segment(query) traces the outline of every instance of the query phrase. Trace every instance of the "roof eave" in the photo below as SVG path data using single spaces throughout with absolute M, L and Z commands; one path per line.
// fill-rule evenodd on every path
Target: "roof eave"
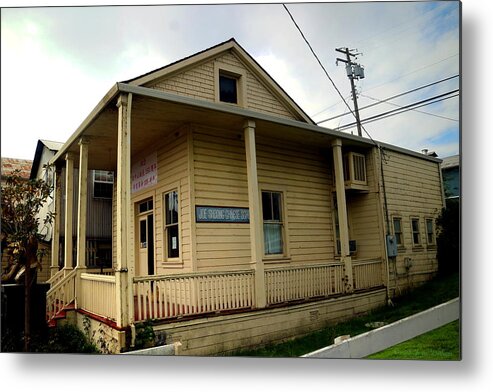
M 66 154 L 74 142 L 75 142 L 82 136 L 84 132 L 87 128 L 117 95 L 119 92 L 118 83 L 117 83 L 111 87 L 111 88 L 85 119 L 73 134 L 69 138 L 55 155 L 49 162 L 49 164 L 53 164 Z

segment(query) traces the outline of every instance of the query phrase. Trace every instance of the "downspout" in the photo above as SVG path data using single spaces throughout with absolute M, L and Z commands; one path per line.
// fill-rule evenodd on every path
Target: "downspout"
M 386 191 L 384 175 L 383 164 L 383 148 L 377 143 L 378 150 L 379 148 L 380 168 L 382 185 L 382 189 L 384 201 L 385 217 L 386 222 L 386 226 L 385 247 L 384 245 L 385 252 L 387 275 L 387 282 L 386 286 L 387 298 L 387 304 L 393 306 L 393 304 L 390 295 L 390 266 L 388 253 L 387 246 L 387 237 L 390 233 L 390 223 L 388 211 L 388 205 Z

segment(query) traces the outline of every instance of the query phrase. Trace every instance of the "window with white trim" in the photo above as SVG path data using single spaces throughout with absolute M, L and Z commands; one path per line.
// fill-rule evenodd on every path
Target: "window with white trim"
M 165 194 L 164 197 L 165 223 L 165 230 L 166 250 L 167 258 L 175 258 L 179 257 L 179 207 L 178 192 L 175 190 Z
M 275 255 L 284 254 L 284 242 L 283 238 L 284 236 L 283 227 L 282 194 L 282 192 L 262 191 L 262 204 L 263 220 L 264 242 L 264 251 L 265 255 Z
M 98 198 L 111 199 L 113 195 L 114 174 L 112 171 L 98 170 L 93 170 L 93 197 Z
M 393 217 L 393 223 L 394 235 L 396 240 L 397 246 L 402 246 L 404 245 L 403 241 L 402 224 L 402 219 L 399 217 Z
M 411 218 L 411 225 L 412 235 L 413 245 L 416 246 L 420 245 L 421 244 L 420 235 L 420 227 L 419 218 Z
M 435 243 L 434 221 L 432 218 L 428 218 L 425 220 L 426 224 L 426 230 L 427 244 L 430 245 L 434 245 Z
M 246 73 L 245 69 L 229 64 L 221 62 L 214 62 L 215 84 L 215 101 L 241 106 L 245 106 L 246 98 Z

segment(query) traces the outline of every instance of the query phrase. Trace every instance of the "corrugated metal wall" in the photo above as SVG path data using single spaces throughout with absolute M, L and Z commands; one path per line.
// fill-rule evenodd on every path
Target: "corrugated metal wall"
M 93 171 L 89 171 L 88 176 L 88 195 L 87 218 L 87 233 L 86 235 L 88 239 L 111 239 L 112 231 L 112 199 L 93 198 Z M 73 217 L 73 235 L 77 236 L 77 220 L 78 186 L 78 170 L 74 169 L 74 184 L 73 207 L 72 215 Z M 62 169 L 61 181 L 62 195 L 62 206 L 60 235 L 65 236 L 64 228 L 65 194 L 65 169 Z

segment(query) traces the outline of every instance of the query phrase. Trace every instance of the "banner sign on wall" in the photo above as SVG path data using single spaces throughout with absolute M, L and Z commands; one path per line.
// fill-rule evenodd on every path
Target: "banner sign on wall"
M 249 208 L 229 207 L 198 206 L 196 207 L 196 222 L 221 223 L 249 223 Z
M 132 192 L 137 192 L 157 184 L 157 152 L 155 152 L 140 160 L 132 165 L 131 175 L 132 181 Z

